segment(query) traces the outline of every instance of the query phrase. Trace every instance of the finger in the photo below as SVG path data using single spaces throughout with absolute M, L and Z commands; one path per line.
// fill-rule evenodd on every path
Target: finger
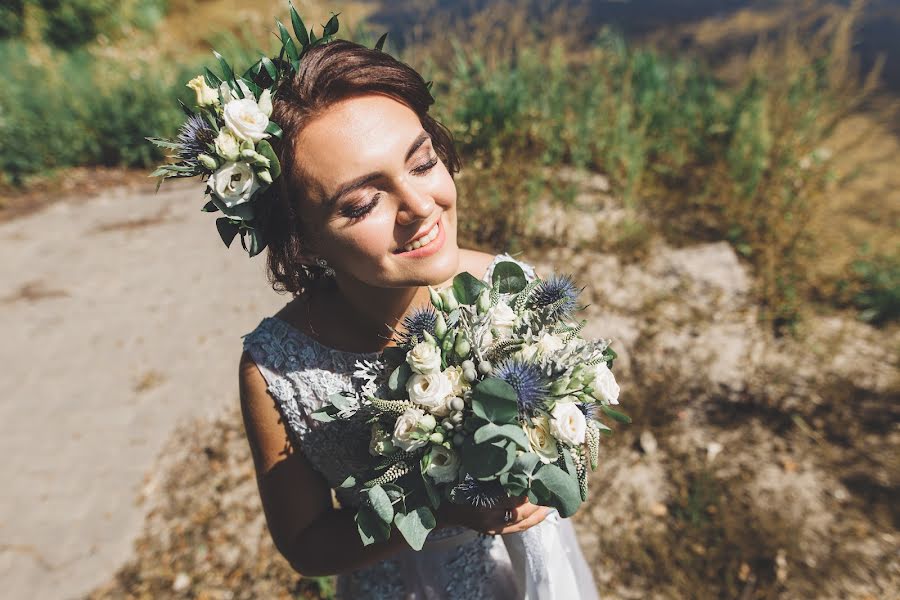
M 527 502 L 514 509 L 508 509 L 511 517 L 509 521 L 505 520 L 507 511 L 505 510 L 496 517 L 486 522 L 487 533 L 494 535 L 525 519 L 529 518 L 537 511 L 541 510 L 543 507 Z
M 500 530 L 500 534 L 521 532 L 537 525 L 546 519 L 552 509 L 548 507 L 538 507 L 537 510 L 533 511 L 529 516 Z

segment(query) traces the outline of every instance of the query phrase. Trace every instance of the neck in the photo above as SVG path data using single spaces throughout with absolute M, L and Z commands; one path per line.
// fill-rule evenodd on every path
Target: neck
M 380 350 L 389 345 L 404 316 L 414 307 L 427 305 L 430 301 L 427 286 L 392 288 L 383 288 L 368 286 L 356 280 L 351 280 L 337 277 L 333 300 L 336 304 L 330 307 L 328 313 L 341 316 L 341 330 L 353 332 L 353 337 L 359 339 L 374 340 Z

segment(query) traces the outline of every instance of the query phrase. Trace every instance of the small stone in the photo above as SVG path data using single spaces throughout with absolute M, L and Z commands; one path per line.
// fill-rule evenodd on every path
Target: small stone
M 658 502 L 654 502 L 650 507 L 650 513 L 654 516 L 659 517 L 663 517 L 668 514 L 668 510 L 665 504 Z
M 707 462 L 713 462 L 723 449 L 723 445 L 717 442 L 710 442 L 707 446 Z
M 644 430 L 640 436 L 640 444 L 645 454 L 650 455 L 654 454 L 658 448 L 658 444 L 654 435 L 648 430 Z
M 751 569 L 749 565 L 745 562 L 741 564 L 739 570 L 738 577 L 740 581 L 745 582 L 748 580 L 751 573 Z
M 175 578 L 172 587 L 173 591 L 178 592 L 182 592 L 188 589 L 191 584 L 191 580 L 190 576 L 186 573 L 180 571 Z

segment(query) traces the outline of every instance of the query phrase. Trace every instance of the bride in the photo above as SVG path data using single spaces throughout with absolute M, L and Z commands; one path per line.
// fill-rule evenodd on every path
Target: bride
M 383 52 L 338 39 L 309 49 L 303 56 L 295 75 L 282 81 L 273 96 L 272 119 L 284 129 L 281 139 L 272 142 L 283 170 L 270 189 L 260 221 L 268 247 L 267 267 L 274 286 L 295 296 L 283 309 L 245 336 L 239 371 L 241 404 L 248 441 L 252 449 L 263 508 L 274 543 L 296 571 L 305 576 L 338 575 L 338 596 L 351 599 L 516 598 L 573 600 L 596 597 L 594 584 L 569 523 L 552 510 L 518 499 L 489 509 L 444 504 L 438 512 L 438 525 L 422 551 L 414 552 L 397 533 L 386 542 L 362 546 L 351 508 L 341 504 L 340 483 L 355 464 L 368 460 L 368 434 L 325 427 L 309 417 L 331 394 L 350 387 L 355 361 L 372 357 L 389 345 L 406 314 L 429 303 L 428 286 L 446 286 L 463 270 L 488 279 L 498 257 L 457 247 L 457 195 L 453 177 L 460 167 L 449 132 L 427 113 L 433 100 L 423 79 L 412 69 Z M 518 534 L 525 543 L 516 552 L 508 542 Z

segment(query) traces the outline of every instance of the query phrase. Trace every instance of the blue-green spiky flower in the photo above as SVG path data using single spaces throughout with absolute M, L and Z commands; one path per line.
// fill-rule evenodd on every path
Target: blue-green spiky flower
M 432 307 L 428 306 L 427 307 L 415 309 L 412 313 L 404 318 L 402 322 L 403 331 L 400 335 L 400 345 L 409 348 L 424 340 L 423 332 L 427 331 L 430 335 L 434 336 L 437 323 L 437 315 Z
M 536 363 L 511 358 L 505 360 L 496 367 L 493 375 L 511 385 L 516 392 L 517 396 L 519 416 L 524 419 L 535 417 L 547 410 L 546 398 L 549 392 L 549 383 L 539 367 Z
M 467 474 L 464 480 L 452 488 L 451 492 L 451 497 L 454 502 L 480 508 L 492 508 L 497 505 L 500 501 L 508 497 L 503 487 L 497 480 L 485 481 L 478 480 Z
M 198 155 L 209 151 L 208 145 L 213 143 L 215 136 L 213 129 L 201 115 L 196 114 L 189 117 L 179 130 L 177 140 L 178 145 L 177 154 L 178 160 L 190 166 L 198 166 Z
M 530 298 L 530 303 L 534 306 L 540 308 L 554 307 L 550 316 L 569 316 L 576 310 L 579 291 L 572 278 L 567 275 L 553 275 L 548 280 L 540 282 Z
M 576 407 L 583 413 L 587 420 L 598 420 L 600 413 L 599 405 L 595 403 L 591 402 L 576 402 Z

